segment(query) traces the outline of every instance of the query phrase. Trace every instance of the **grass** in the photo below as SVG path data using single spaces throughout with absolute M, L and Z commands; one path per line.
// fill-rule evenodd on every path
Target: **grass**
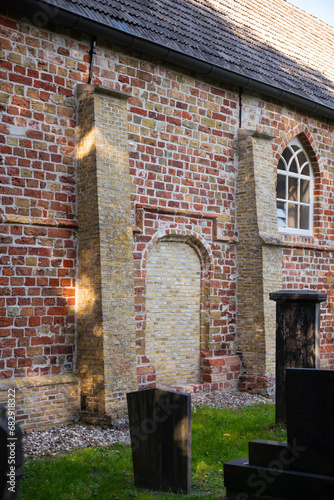
M 27 460 L 24 466 L 24 477 L 20 486 L 19 500 L 82 500 L 86 499 L 111 500 L 125 500 L 129 499 L 150 500 L 163 499 L 163 495 L 140 490 L 134 487 L 130 446 L 118 444 L 113 447 L 101 447 L 83 448 L 55 457 Z M 248 441 L 254 439 L 286 440 L 285 428 L 274 425 L 274 405 L 266 404 L 236 409 L 202 408 L 194 409 L 192 419 L 192 480 L 193 494 L 186 496 L 179 495 L 174 497 L 190 500 L 201 499 L 222 499 L 225 493 L 223 475 L 223 463 L 242 456 L 248 457 Z

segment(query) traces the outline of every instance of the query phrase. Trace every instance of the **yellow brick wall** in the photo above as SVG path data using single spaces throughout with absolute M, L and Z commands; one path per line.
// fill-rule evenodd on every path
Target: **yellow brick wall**
M 127 98 L 126 94 L 92 85 L 78 85 L 78 193 L 79 247 L 77 323 L 78 327 L 77 366 L 80 381 L 82 417 L 93 422 L 102 416 L 108 421 L 119 418 L 126 409 L 126 392 L 136 389 L 135 322 L 133 248 L 131 208 L 131 196 L 132 184 L 129 170 Z
M 14 400 L 15 407 L 10 408 L 15 411 L 15 422 L 20 425 L 24 431 L 39 430 L 49 427 L 65 423 L 73 422 L 79 416 L 79 394 L 77 377 L 73 374 L 65 374 L 61 375 L 34 377 L 27 377 L 15 379 L 0 380 L 0 403 L 6 407 L 9 399 L 12 405 Z
M 201 271 L 199 258 L 194 250 L 186 243 L 165 241 L 155 244 L 150 253 L 147 266 L 146 301 L 147 314 L 146 335 L 146 355 L 155 369 L 157 386 L 181 383 L 194 383 L 200 381 L 200 313 Z
M 280 290 L 282 283 L 282 251 L 278 237 L 275 202 L 276 198 L 275 182 L 276 178 L 272 149 L 272 136 L 242 129 L 239 132 L 238 149 L 238 168 L 236 200 L 237 204 L 237 224 L 239 237 L 238 254 L 238 285 L 237 289 L 238 311 L 238 347 L 242 353 L 243 369 L 248 375 L 264 377 L 274 377 L 275 371 L 275 346 L 276 316 L 275 307 L 269 299 L 270 290 Z

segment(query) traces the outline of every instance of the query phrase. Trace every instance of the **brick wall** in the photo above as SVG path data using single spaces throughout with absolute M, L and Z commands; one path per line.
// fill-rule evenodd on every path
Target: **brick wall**
M 7 406 L 8 396 L 15 401 L 15 416 L 16 422 L 21 426 L 24 431 L 37 430 L 55 425 L 66 423 L 74 421 L 78 418 L 79 400 L 78 382 L 76 376 L 72 374 L 60 375 L 1 380 L 0 383 L 0 404 Z
M 236 200 L 237 210 L 237 224 L 239 240 L 238 251 L 238 351 L 241 355 L 243 363 L 243 371 L 239 385 L 240 389 L 250 389 L 249 381 L 252 387 L 267 393 L 272 385 L 271 381 L 275 376 L 275 349 L 276 315 L 275 305 L 269 299 L 269 292 L 281 288 L 282 276 L 282 251 L 279 247 L 280 242 L 278 235 L 276 217 L 276 197 L 275 188 L 276 174 L 274 169 L 271 142 L 273 137 L 266 134 L 240 128 L 238 146 L 238 170 Z
M 334 365 L 333 318 L 333 302 L 334 298 L 333 293 L 334 273 L 333 254 L 333 250 L 327 247 L 320 248 L 306 249 L 295 244 L 291 247 L 284 248 L 283 255 L 284 260 L 283 283 L 284 288 L 293 288 L 310 289 L 323 292 L 327 294 L 327 301 L 320 304 L 321 318 L 320 364 L 322 368 L 329 369 L 333 369 Z
M 126 94 L 91 85 L 83 85 L 78 88 L 78 186 L 79 254 L 78 281 L 78 319 L 77 364 L 80 381 L 82 416 L 93 422 L 102 419 L 109 421 L 120 417 L 126 408 L 126 392 L 136 389 L 134 298 L 134 280 L 131 205 L 130 199 L 132 186 L 129 171 Z
M 185 243 L 164 241 L 156 244 L 150 252 L 147 268 L 146 295 L 146 355 L 156 371 L 156 384 L 168 386 L 178 384 L 200 382 L 200 292 L 201 272 L 199 258 L 193 249 Z
M 1 345 L 0 378 L 20 380 L 23 376 L 31 378 L 69 373 L 74 369 L 73 358 L 75 351 L 75 314 L 76 237 L 74 152 L 75 144 L 75 112 L 71 98 L 72 90 L 66 87 L 64 76 L 69 70 L 63 57 L 54 52 L 43 32 L 39 32 L 32 26 L 17 21 L 14 15 L 14 19 L 1 18 L 1 83 L 0 100 L 1 112 L 0 135 L 1 160 L 0 171 L 1 223 L 1 293 L 0 302 L 1 316 L 0 341 Z
M 2 352 L 0 363 L 3 378 L 48 375 L 73 371 L 74 338 L 75 334 L 73 309 L 75 288 L 75 234 L 73 230 L 33 225 L 23 222 L 19 224 L 4 224 L 0 226 L 3 235 L 1 251 L 2 279 L 1 313 L 3 317 L 1 326 Z
M 316 116 L 302 114 L 296 110 L 290 109 L 275 101 L 267 102 L 255 95 L 246 95 L 243 99 L 243 126 L 256 129 L 274 136 L 273 144 L 274 162 L 276 168 L 280 156 L 292 138 L 297 136 L 308 152 L 314 174 L 314 203 L 313 236 L 305 237 L 290 235 L 279 235 L 283 252 L 282 275 L 282 288 L 311 289 L 326 293 L 328 298 L 326 302 L 321 304 L 321 325 L 320 329 L 321 345 L 321 367 L 326 368 L 333 368 L 334 341 L 333 330 L 334 292 L 333 283 L 333 232 L 334 210 L 333 200 L 334 178 L 334 128 L 332 122 L 324 120 L 320 121 Z
M 36 36 L 36 29 L 19 23 L 15 20 L 2 19 L 1 103 L 1 181 L 1 246 L 2 286 L 0 302 L 1 308 L 1 340 L 2 354 L 0 364 L 2 378 L 48 375 L 73 371 L 75 283 L 76 251 L 75 246 L 76 236 L 74 170 L 73 163 L 75 127 L 73 104 L 66 96 L 70 93 L 65 87 L 65 80 L 51 60 L 57 61 L 41 32 Z
M 332 263 L 333 216 L 334 130 L 331 123 L 245 91 L 242 97 L 242 112 L 240 117 L 239 89 L 205 77 L 198 77 L 185 70 L 99 40 L 93 71 L 93 85 L 126 93 L 128 163 L 132 187 L 126 191 L 129 218 L 127 227 L 133 226 L 134 306 L 134 324 L 139 388 L 155 383 L 154 368 L 146 354 L 146 284 L 148 255 L 161 238 L 181 238 L 196 249 L 201 266 L 200 339 L 200 379 L 210 389 L 236 387 L 240 370 L 240 360 L 237 354 L 237 303 L 236 289 L 238 237 L 236 223 L 236 143 L 241 118 L 241 128 L 272 136 L 273 174 L 281 153 L 292 138 L 298 135 L 308 149 L 315 172 L 315 229 L 313 238 L 279 235 L 283 274 L 282 287 L 314 288 L 329 294 L 329 300 L 322 307 L 321 335 L 323 367 L 333 367 L 333 268 Z M 77 262 L 77 196 L 75 139 L 77 106 L 74 89 L 88 80 L 90 37 L 55 26 L 49 29 L 36 27 L 18 13 L 1 8 L 0 121 L 1 273 L 1 341 L 0 375 L 2 379 L 63 374 L 74 369 L 73 356 L 75 349 L 75 314 L 82 306 L 89 312 L 89 299 L 75 294 Z M 93 282 L 102 304 L 111 304 L 106 294 L 109 285 L 108 266 L 116 249 L 103 240 L 104 248 L 97 248 L 105 266 L 100 274 L 102 290 Z M 263 246 L 262 255 L 270 267 L 271 246 Z M 106 349 L 100 359 L 115 347 L 95 339 L 100 348 Z M 112 386 L 113 371 L 101 373 L 101 377 Z M 80 286 L 90 288 L 80 271 Z M 110 220 L 111 214 L 106 212 L 99 221 Z M 112 401 L 106 399 L 104 403 L 111 412 Z M 86 203 L 84 190 L 78 205 Z M 85 262 L 81 253 L 80 260 L 85 270 Z M 258 292 L 250 287 L 249 294 Z M 128 246 L 130 233 L 126 232 Z

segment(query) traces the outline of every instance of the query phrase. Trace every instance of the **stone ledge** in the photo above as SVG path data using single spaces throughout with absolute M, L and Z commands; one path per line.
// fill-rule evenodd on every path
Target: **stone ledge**
M 75 220 L 68 220 L 45 218 L 33 218 L 22 216 L 18 216 L 2 215 L 0 218 L 0 222 L 6 224 L 18 224 L 34 226 L 40 226 L 61 228 L 76 229 L 78 228 L 78 222 Z
M 308 302 L 312 302 L 316 303 L 326 301 L 327 299 L 327 294 L 325 293 L 318 292 L 314 290 L 310 289 L 285 289 L 274 292 L 271 292 L 269 295 L 270 300 L 272 300 L 280 304 L 287 302 L 301 302 L 303 303 Z
M 144 211 L 159 214 L 182 217 L 200 219 L 207 219 L 212 221 L 212 241 L 216 241 L 231 244 L 237 243 L 237 236 L 236 234 L 229 236 L 218 236 L 218 213 L 191 210 L 167 207 L 163 207 L 155 205 L 143 204 L 137 203 L 135 209 L 135 217 L 136 221 L 131 230 L 135 233 L 143 233 L 144 215 Z
M 280 246 L 284 248 L 293 248 L 307 250 L 312 250 L 326 252 L 334 252 L 334 248 L 333 246 L 321 245 L 304 243 L 296 242 L 282 242 Z
M 241 138 L 254 137 L 262 139 L 271 140 L 272 140 L 276 137 L 273 135 L 265 132 L 261 132 L 257 130 L 253 129 L 240 128 L 238 131 L 238 136 Z
M 79 97 L 84 94 L 93 94 L 97 93 L 101 94 L 106 94 L 116 98 L 126 100 L 131 97 L 131 94 L 100 85 L 92 84 L 78 84 L 76 90 L 78 97 Z
M 317 243 L 316 237 L 307 237 L 311 242 L 293 241 L 281 239 L 280 235 L 281 237 L 286 235 L 280 234 L 277 238 L 269 235 L 265 233 L 260 232 L 259 236 L 261 243 L 265 246 L 275 246 L 284 248 L 288 248 L 319 251 L 328 252 L 334 252 L 334 246 L 323 244 Z M 314 241 L 312 244 L 312 239 Z
M 78 379 L 76 375 L 71 373 L 72 374 L 66 374 L 46 376 L 32 377 L 27 377 L 11 379 L 1 380 L 0 383 L 0 391 L 5 391 L 9 389 L 22 389 L 32 387 L 39 387 L 51 385 L 72 384 L 78 383 Z

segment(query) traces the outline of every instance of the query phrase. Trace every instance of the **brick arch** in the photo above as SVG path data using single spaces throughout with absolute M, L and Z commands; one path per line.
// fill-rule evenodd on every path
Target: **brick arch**
M 320 223 L 322 207 L 322 200 L 320 195 L 321 191 L 321 179 L 323 170 L 322 159 L 313 137 L 308 128 L 300 124 L 289 132 L 284 140 L 277 143 L 278 147 L 275 156 L 275 166 L 276 170 L 280 158 L 285 149 L 293 138 L 298 138 L 306 150 L 310 160 L 314 178 L 314 188 L 313 211 L 313 224 L 314 234 L 316 235 L 321 224 Z
M 149 253 L 155 244 L 161 241 L 181 241 L 191 246 L 195 251 L 199 257 L 201 268 L 201 349 L 208 350 L 210 323 L 210 280 L 213 279 L 213 258 L 210 245 L 201 235 L 190 230 L 182 230 L 176 229 L 166 230 L 162 229 L 156 233 L 147 247 L 143 255 L 142 264 L 142 269 L 146 269 L 146 265 Z
M 156 379 L 159 386 L 172 386 L 200 382 L 200 339 L 201 267 L 197 252 L 182 239 L 170 238 L 166 239 L 160 239 L 152 249 L 149 255 L 146 280 L 146 310 L 145 353 L 156 370 Z
M 275 144 L 276 142 L 275 166 L 277 167 L 280 158 L 283 152 L 293 138 L 298 138 L 305 148 L 308 154 L 311 164 L 313 170 L 314 176 L 318 176 L 322 170 L 322 159 L 317 147 L 314 139 L 311 133 L 308 128 L 300 124 L 293 129 L 289 132 L 283 140 L 276 139 Z
M 210 322 L 210 280 L 213 279 L 213 258 L 210 245 L 204 238 L 194 232 L 189 230 L 167 229 L 160 229 L 152 238 L 143 251 L 141 265 L 142 271 L 142 276 L 145 280 L 145 284 L 142 291 L 142 296 L 146 303 L 146 291 L 147 263 L 151 250 L 158 244 L 164 242 L 178 242 L 187 244 L 193 249 L 199 258 L 201 274 L 200 283 L 200 352 L 207 351 L 209 342 Z M 156 376 L 155 368 L 146 354 L 146 306 L 143 320 L 142 341 L 140 350 L 141 354 L 137 356 L 138 383 L 140 389 L 155 386 Z
M 143 253 L 142 262 L 142 269 L 145 269 L 149 253 L 153 247 L 158 241 L 172 239 L 184 240 L 183 241 L 193 247 L 198 254 L 202 265 L 210 279 L 212 278 L 213 268 L 213 258 L 210 244 L 199 234 L 194 231 L 177 229 L 161 229 L 154 234 Z

